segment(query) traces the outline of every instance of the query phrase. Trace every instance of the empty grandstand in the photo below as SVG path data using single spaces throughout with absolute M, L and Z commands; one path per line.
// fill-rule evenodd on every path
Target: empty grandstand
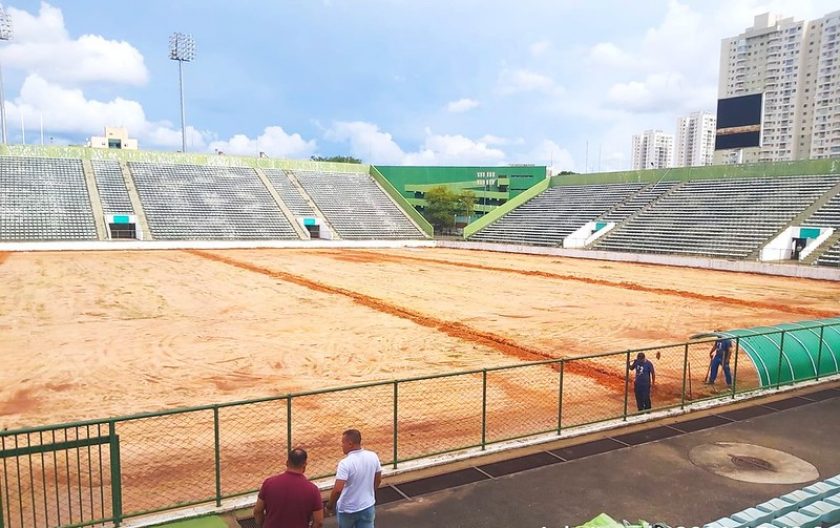
M 288 175 L 284 170 L 278 169 L 262 169 L 272 185 L 291 212 L 296 215 L 307 216 L 314 215 L 315 211 L 308 201 L 303 197 L 297 187 L 291 181 Z
M 104 214 L 121 215 L 129 215 L 134 213 L 120 165 L 117 161 L 111 160 L 93 160 L 91 163 L 95 176 Z
M 346 172 L 294 171 L 293 175 L 342 239 L 388 239 L 425 238 L 421 232 L 392 201 L 368 174 Z
M 0 240 L 57 240 L 96 239 L 97 235 L 93 213 L 81 161 L 77 159 L 39 158 L 2 156 L 0 160 Z
M 652 206 L 626 221 L 594 244 L 595 248 L 616 251 L 701 255 L 737 258 L 744 258 L 756 251 L 771 237 L 840 181 L 837 175 L 690 181 L 676 188 Z
M 620 183 L 600 185 L 575 185 L 554 187 L 539 195 L 474 235 L 471 239 L 477 241 L 507 243 L 522 243 L 538 245 L 561 245 L 564 238 L 587 222 L 594 220 L 634 195 L 647 185 L 643 183 Z
M 297 234 L 253 169 L 240 167 L 219 167 L 129 162 L 129 167 L 142 202 L 152 236 L 157 239 L 298 239 Z

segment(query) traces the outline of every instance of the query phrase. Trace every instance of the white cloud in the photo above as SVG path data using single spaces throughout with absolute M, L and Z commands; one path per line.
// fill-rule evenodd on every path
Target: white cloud
M 659 73 L 648 75 L 641 81 L 632 81 L 625 83 L 617 83 L 610 87 L 607 101 L 617 107 L 630 112 L 649 112 L 654 113 L 669 112 L 677 114 L 710 107 L 716 96 L 716 87 L 708 85 L 698 85 L 677 72 L 671 73 Z
M 461 113 L 466 112 L 475 108 L 480 105 L 479 101 L 473 99 L 467 98 L 461 98 L 461 99 L 454 101 L 449 102 L 447 105 L 447 110 L 452 113 Z
M 147 119 L 140 103 L 118 97 L 110 101 L 100 101 L 87 99 L 83 91 L 76 88 L 67 88 L 51 83 L 35 74 L 31 74 L 25 79 L 19 96 L 7 104 L 7 109 L 10 123 L 19 123 L 22 114 L 27 127 L 31 129 L 40 126 L 40 120 L 43 115 L 46 129 L 51 133 L 62 133 L 92 135 L 102 133 L 105 126 L 119 126 L 128 128 L 130 135 L 139 139 L 142 144 L 149 144 L 162 147 L 181 147 L 181 133 L 179 127 L 174 127 L 167 121 L 152 122 Z M 206 134 L 187 126 L 188 146 L 192 149 L 204 149 Z
M 601 42 L 592 47 L 589 52 L 589 59 L 598 64 L 613 68 L 633 68 L 638 62 L 637 58 L 626 52 L 611 42 Z
M 219 150 L 226 154 L 256 156 L 260 152 L 264 152 L 271 157 L 296 159 L 307 158 L 316 151 L 316 140 L 304 140 L 299 133 L 287 134 L 281 126 L 270 126 L 265 128 L 262 134 L 256 138 L 252 139 L 243 134 L 237 134 L 225 141 L 212 141 L 208 147 L 213 150 Z
M 541 40 L 531 44 L 529 47 L 529 50 L 532 55 L 536 57 L 544 54 L 551 46 L 550 41 L 546 40 Z
M 525 143 L 524 138 L 510 138 L 502 137 L 490 134 L 486 134 L 477 140 L 488 145 L 504 146 L 505 145 L 521 145 Z
M 564 92 L 563 88 L 556 83 L 551 77 L 525 69 L 511 69 L 505 68 L 500 72 L 498 82 L 498 89 L 501 94 L 506 95 L 511 95 L 519 93 L 536 92 L 548 94 L 558 95 Z
M 141 85 L 147 82 L 148 74 L 143 57 L 137 49 L 127 42 L 110 40 L 98 35 L 83 35 L 77 39 L 71 39 L 65 27 L 61 10 L 42 1 L 38 16 L 12 7 L 8 9 L 14 28 L 14 38 L 0 49 L 0 59 L 5 67 L 20 69 L 28 73 L 36 73 L 42 78 L 52 81 L 78 84 L 85 83 L 108 82 Z
M 411 165 L 490 165 L 502 163 L 505 158 L 505 154 L 502 150 L 491 147 L 485 143 L 473 140 L 462 135 L 436 135 L 427 131 L 427 136 L 423 145 L 419 152 L 406 154 L 402 164 Z
M 396 143 L 391 134 L 380 130 L 378 126 L 372 123 L 358 121 L 354 122 L 336 122 L 324 135 L 330 141 L 349 142 L 352 155 L 371 163 L 405 165 L 458 165 L 503 163 L 506 155 L 502 150 L 492 147 L 487 143 L 480 140 L 474 140 L 461 135 L 439 135 L 427 130 L 424 142 L 416 152 L 406 152 Z
M 553 175 L 565 170 L 574 170 L 575 166 L 573 157 L 569 151 L 552 140 L 544 139 L 528 152 L 519 158 L 520 163 L 530 163 L 538 165 L 545 165 L 549 168 L 549 173 Z

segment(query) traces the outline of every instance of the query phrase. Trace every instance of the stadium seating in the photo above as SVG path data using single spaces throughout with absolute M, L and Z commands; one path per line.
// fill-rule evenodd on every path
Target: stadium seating
M 836 194 L 824 204 L 807 219 L 802 224 L 806 226 L 823 227 L 831 227 L 840 230 L 840 193 Z M 817 259 L 816 264 L 822 266 L 827 266 L 840 267 L 840 239 Z
M 294 215 L 303 216 L 310 216 L 315 215 L 315 212 L 308 202 L 300 193 L 298 188 L 293 184 L 284 170 L 267 168 L 263 171 L 285 204 Z
M 818 528 L 822 526 L 833 526 L 840 522 L 840 475 L 839 475 L 783 495 L 705 525 L 704 528 L 780 528 L 796 526 L 807 528 Z
M 416 239 L 425 238 L 423 234 L 391 200 L 367 173 L 305 171 L 294 171 L 294 176 L 342 239 Z
M 0 160 L 0 240 L 50 240 L 97 239 L 96 227 L 81 161 L 76 159 L 38 158 L 3 156 Z
M 297 234 L 253 169 L 240 167 L 220 167 L 129 162 L 129 167 L 142 203 L 152 236 L 157 239 L 298 239 Z
M 559 186 L 547 190 L 472 236 L 470 240 L 503 243 L 520 243 L 538 245 L 561 245 L 564 238 L 588 222 L 596 219 L 635 194 L 647 185 L 643 183 L 624 183 L 617 184 Z
M 817 260 L 816 264 L 822 266 L 827 266 L 840 267 L 840 240 L 839 240 L 822 254 Z
M 620 222 L 625 220 L 634 214 L 658 199 L 663 195 L 680 183 L 673 181 L 660 181 L 645 187 L 641 190 L 616 206 L 598 219 L 602 220 L 616 222 Z
M 119 162 L 111 160 L 92 160 L 92 165 L 101 201 L 104 215 L 129 215 L 134 213 L 125 182 Z
M 618 227 L 596 242 L 593 247 L 606 250 L 745 258 L 756 250 L 839 181 L 840 177 L 833 175 L 743 179 L 690 181 L 676 188 L 652 206 Z

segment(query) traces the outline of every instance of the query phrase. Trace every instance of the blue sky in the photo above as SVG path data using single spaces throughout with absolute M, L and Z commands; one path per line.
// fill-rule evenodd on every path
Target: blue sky
M 197 41 L 197 61 L 184 66 L 189 151 L 252 155 L 262 150 L 272 157 L 304 159 L 312 155 L 352 154 L 368 162 L 384 164 L 551 164 L 555 170 L 615 170 L 629 167 L 631 135 L 651 127 L 673 132 L 677 118 L 694 110 L 715 110 L 720 40 L 744 31 L 758 14 L 769 11 L 801 19 L 817 18 L 838 7 L 834 2 L 821 0 L 637 1 L 529 0 L 287 0 L 279 1 L 233 0 L 114 2 L 53 0 L 4 2 L 14 22 L 15 39 L 0 45 L 11 143 L 20 142 L 22 116 L 28 143 L 39 142 L 42 119 L 47 143 L 80 144 L 106 126 L 126 126 L 144 149 L 179 150 L 181 145 L 177 66 L 167 56 L 168 36 L 176 31 L 192 34 Z

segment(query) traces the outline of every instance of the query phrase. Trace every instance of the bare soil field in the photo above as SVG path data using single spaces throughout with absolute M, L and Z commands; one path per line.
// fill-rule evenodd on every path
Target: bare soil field
M 275 250 L 0 253 L 0 428 L 14 428 L 249 399 L 330 388 L 677 343 L 698 332 L 749 327 L 838 315 L 840 285 L 829 282 L 637 264 L 442 249 L 338 250 Z M 561 377 L 556 366 L 530 366 L 487 374 L 487 429 L 481 430 L 482 373 L 399 384 L 399 459 L 403 459 L 557 427 L 558 393 L 563 392 L 563 427 L 620 415 L 624 407 L 625 355 L 567 363 Z M 121 423 L 125 478 L 124 501 L 128 510 L 197 498 L 189 482 L 212 483 L 198 498 L 213 496 L 212 412 Z M 337 436 L 346 427 L 360 425 L 385 462 L 394 455 L 392 385 L 294 398 L 294 444 L 310 447 L 313 474 L 330 474 L 338 457 Z M 287 431 L 285 403 L 269 402 L 220 410 L 224 494 L 253 490 L 267 470 L 279 468 Z M 671 347 L 654 359 L 658 377 L 653 407 L 680 401 L 684 347 Z M 690 348 L 692 398 L 709 394 L 700 387 L 708 364 L 707 343 Z M 755 371 L 744 357 L 738 373 L 741 383 L 756 383 Z M 160 472 L 161 446 L 167 448 L 165 474 Z

